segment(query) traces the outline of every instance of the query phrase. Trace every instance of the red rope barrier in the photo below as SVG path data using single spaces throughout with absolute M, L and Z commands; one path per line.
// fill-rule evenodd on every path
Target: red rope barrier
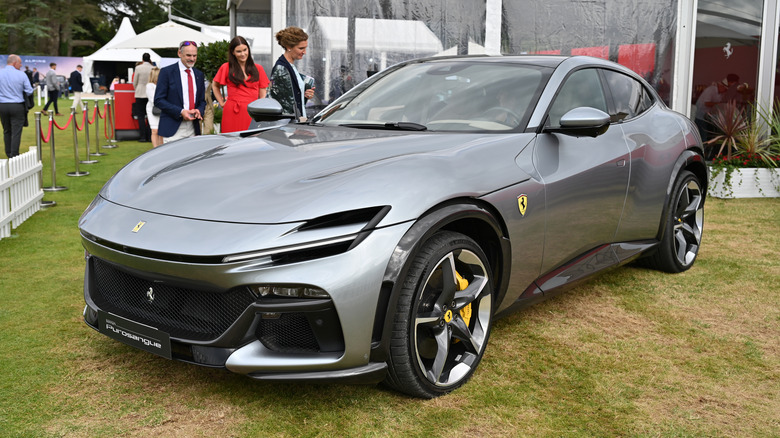
M 58 129 L 63 130 L 67 129 L 73 119 L 73 115 L 72 113 L 69 117 L 67 122 L 64 127 L 60 127 L 57 123 L 55 119 L 52 119 L 54 126 L 56 126 Z
M 78 120 L 74 120 L 75 125 L 78 131 L 82 131 L 84 128 L 86 121 L 86 111 L 82 111 L 82 124 L 80 128 L 77 121 Z
M 43 131 L 39 132 L 41 138 L 44 143 L 48 143 L 51 137 L 53 129 L 52 125 L 53 121 L 53 119 L 49 121 L 49 129 L 48 133 L 45 138 L 43 135 Z
M 97 114 L 97 105 L 95 105 L 95 107 L 93 109 L 92 120 L 89 121 L 89 123 L 90 125 L 95 123 L 96 118 Z

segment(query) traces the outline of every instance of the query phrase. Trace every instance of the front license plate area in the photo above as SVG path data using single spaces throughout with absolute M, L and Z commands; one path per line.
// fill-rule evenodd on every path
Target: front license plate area
M 168 333 L 163 332 L 152 327 L 129 320 L 98 309 L 98 317 L 99 331 L 107 336 L 136 348 L 162 356 L 168 359 L 172 359 L 170 337 Z

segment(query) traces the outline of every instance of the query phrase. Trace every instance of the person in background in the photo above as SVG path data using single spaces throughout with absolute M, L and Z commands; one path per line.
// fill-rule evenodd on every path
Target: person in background
M 74 95 L 74 99 L 73 103 L 72 108 L 76 109 L 76 113 L 77 112 L 81 111 L 82 107 L 81 97 L 83 90 L 83 81 L 81 73 L 83 67 L 81 65 L 77 65 L 75 70 L 70 74 L 69 80 L 69 84 Z
M 285 113 L 294 114 L 299 121 L 306 121 L 305 104 L 306 100 L 314 97 L 314 87 L 308 87 L 304 81 L 305 76 L 299 73 L 293 64 L 296 60 L 300 60 L 305 55 L 308 45 L 308 34 L 299 27 L 291 26 L 280 31 L 275 35 L 278 44 L 286 50 L 276 62 L 272 70 L 271 79 L 271 86 L 269 90 L 269 96 L 280 103 Z
M 139 126 L 139 142 L 150 142 L 150 129 L 147 125 L 145 118 L 147 112 L 146 110 L 148 101 L 148 97 L 146 89 L 146 85 L 149 81 L 150 73 L 153 67 L 151 63 L 151 57 L 149 53 L 143 53 L 142 58 L 142 62 L 136 66 L 133 75 L 133 81 L 135 100 L 135 104 L 133 105 L 134 115 L 137 118 Z
M 29 66 L 25 66 L 25 70 L 24 72 L 28 79 L 32 86 L 33 82 L 32 76 L 32 72 L 29 68 Z
M 723 95 L 722 102 L 735 102 L 739 108 L 742 103 L 742 96 L 739 90 L 739 84 L 740 78 L 737 74 L 731 73 L 726 76 L 727 89 Z
M 247 130 L 252 121 L 247 111 L 248 104 L 257 99 L 265 97 L 269 81 L 262 66 L 254 63 L 248 43 L 243 37 L 237 36 L 229 43 L 228 61 L 221 66 L 214 78 L 212 85 L 212 91 L 218 103 L 223 109 L 222 121 L 220 131 L 224 133 Z M 223 86 L 227 87 L 227 98 L 223 97 L 221 90 Z
M 179 61 L 160 70 L 157 86 L 154 98 L 154 105 L 161 109 L 158 133 L 162 138 L 164 143 L 200 134 L 200 121 L 205 110 L 205 78 L 203 72 L 194 68 L 197 58 L 197 44 L 192 41 L 183 41 L 179 46 L 178 54 Z
M 113 96 L 114 94 L 116 84 L 120 83 L 120 79 L 117 75 L 112 81 L 109 86 L 109 90 L 111 95 Z
M 32 85 L 34 88 L 40 85 L 40 73 L 36 70 L 38 69 L 34 67 L 32 73 L 32 78 L 31 76 L 32 83 Z
M 711 138 L 715 128 L 711 120 L 712 115 L 715 111 L 718 104 L 727 102 L 726 95 L 730 88 L 734 85 L 739 82 L 739 76 L 735 74 L 730 74 L 721 81 L 710 85 L 700 95 L 696 102 L 696 108 L 695 123 L 699 129 L 702 140 L 706 142 Z
M 18 55 L 12 54 L 7 57 L 7 65 L 0 73 L 0 120 L 3 128 L 5 152 L 8 159 L 19 155 L 19 151 L 23 127 L 27 118 L 26 99 L 34 92 L 27 76 L 20 70 L 22 61 Z
M 154 98 L 156 90 L 156 85 L 158 80 L 160 69 L 156 66 L 152 68 L 149 76 L 149 80 L 146 85 L 146 95 L 152 97 L 152 99 L 147 99 L 146 113 L 151 133 L 151 140 L 153 147 L 161 146 L 162 142 L 162 138 L 158 135 L 158 131 L 160 116 L 154 114 Z
M 341 65 L 339 71 L 339 75 L 332 79 L 329 98 L 331 102 L 336 99 L 345 93 L 349 90 L 354 86 L 354 82 L 351 75 L 349 75 L 347 67 L 345 65 Z
M 49 105 L 53 103 L 54 110 L 56 116 L 62 116 L 63 114 L 59 113 L 58 107 L 59 89 L 57 81 L 56 69 L 57 63 L 50 63 L 50 69 L 45 76 L 45 82 L 48 95 L 48 99 L 41 113 L 48 116 L 48 111 Z

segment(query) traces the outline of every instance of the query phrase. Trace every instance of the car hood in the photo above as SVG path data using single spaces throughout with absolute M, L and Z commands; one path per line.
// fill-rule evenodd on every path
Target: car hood
M 287 125 L 244 138 L 236 136 L 202 136 L 171 143 L 145 153 L 126 166 L 105 185 L 100 196 L 114 204 L 158 214 L 195 219 L 237 223 L 266 224 L 302 221 L 337 212 L 389 205 L 392 211 L 383 222 L 387 224 L 412 219 L 432 205 L 451 198 L 479 196 L 529 177 L 517 167 L 514 159 L 534 136 L 530 134 L 415 133 L 347 128 Z

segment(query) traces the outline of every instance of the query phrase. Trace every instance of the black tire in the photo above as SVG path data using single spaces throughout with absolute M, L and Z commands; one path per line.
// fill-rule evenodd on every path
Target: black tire
M 697 176 L 689 171 L 682 171 L 678 176 L 670 200 L 670 204 L 666 216 L 662 239 L 655 252 L 650 256 L 643 260 L 644 264 L 651 268 L 672 273 L 682 272 L 690 268 L 694 263 L 700 247 L 703 229 L 703 216 L 704 198 L 701 184 Z
M 470 378 L 483 356 L 490 332 L 493 314 L 493 286 L 487 257 L 473 239 L 459 233 L 444 231 L 435 234 L 425 243 L 412 261 L 408 275 L 403 284 L 394 317 L 386 384 L 396 390 L 416 397 L 431 398 L 445 394 L 461 386 Z

